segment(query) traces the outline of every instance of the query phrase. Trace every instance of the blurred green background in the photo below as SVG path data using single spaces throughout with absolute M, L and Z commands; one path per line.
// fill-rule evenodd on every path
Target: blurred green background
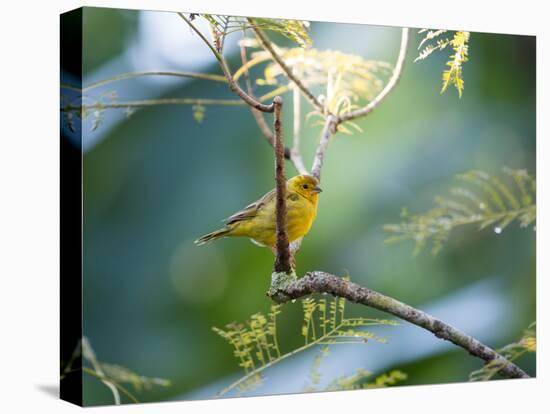
M 84 156 L 84 330 L 100 360 L 120 364 L 146 376 L 169 378 L 173 384 L 135 394 L 140 401 L 212 397 L 239 374 L 231 348 L 211 330 L 270 309 L 266 295 L 274 256 L 244 239 L 223 240 L 200 248 L 192 243 L 197 237 L 220 226 L 220 220 L 254 200 L 273 187 L 273 155 L 246 107 L 207 107 L 203 123 L 196 122 L 189 106 L 160 106 L 136 111 L 129 119 L 119 110 L 106 111 L 103 123 L 93 132 L 90 119 L 83 122 Z M 472 32 L 469 61 L 464 66 L 465 91 L 461 99 L 453 88 L 440 96 L 440 78 L 450 51 L 437 52 L 425 61 L 413 63 L 421 36 L 413 29 L 406 65 L 399 85 L 378 109 L 359 123 L 364 131 L 351 136 L 338 134 L 331 143 L 324 167 L 318 217 L 297 258 L 299 273 L 317 269 L 339 274 L 349 273 L 352 280 L 445 318 L 494 348 L 518 339 L 535 316 L 535 231 L 513 224 L 498 236 L 490 229 L 478 231 L 473 227 L 454 233 L 440 254 L 434 257 L 427 249 L 414 258 L 412 242 L 393 247 L 384 246 L 383 224 L 398 222 L 401 208 L 422 212 L 432 207 L 434 195 L 448 193 L 454 174 L 477 168 L 499 175 L 501 167 L 524 168 L 535 174 L 535 37 Z M 212 55 L 193 53 L 206 48 L 175 14 L 86 8 L 84 14 L 84 84 L 128 71 L 163 69 L 220 73 Z M 404 325 L 381 330 L 389 344 L 356 346 L 336 351 L 322 364 L 326 381 L 362 368 L 378 373 L 396 367 L 408 373 L 407 385 L 467 381 L 469 372 L 482 366 L 480 361 L 416 328 Z M 394 64 L 399 44 L 400 28 L 311 22 L 311 36 L 317 49 L 334 49 Z M 222 83 L 154 78 L 128 80 L 93 91 L 95 95 L 115 90 L 120 100 L 160 97 L 202 97 L 235 98 Z M 254 394 L 301 391 L 310 371 L 314 353 L 285 361 Z M 300 303 L 285 305 L 279 323 L 281 348 L 286 352 L 302 344 Z M 84 404 L 112 404 L 111 392 L 96 379 L 85 376 Z M 310 162 L 321 128 L 304 122 L 302 138 L 306 163 Z M 535 358 L 531 355 L 518 363 L 534 376 Z M 239 54 L 230 44 L 228 57 L 233 69 L 238 68 Z M 349 306 L 355 315 L 377 315 L 371 309 Z M 286 110 L 285 127 L 288 139 L 293 126 Z M 289 42 L 272 35 L 281 46 Z M 286 175 L 295 174 L 289 163 Z M 242 34 L 232 34 L 235 43 Z

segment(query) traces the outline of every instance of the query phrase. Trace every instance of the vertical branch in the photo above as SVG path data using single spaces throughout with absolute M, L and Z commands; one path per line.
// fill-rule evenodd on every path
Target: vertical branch
M 292 271 L 287 228 L 286 193 L 286 180 L 284 170 L 284 147 L 282 125 L 282 98 L 278 96 L 273 99 L 274 111 L 275 151 L 276 165 L 276 258 L 273 270 L 277 273 L 283 273 L 290 274 Z
M 293 142 L 292 146 L 290 150 L 290 157 L 293 163 L 299 174 L 307 175 L 308 173 L 301 156 L 300 149 L 301 116 L 301 97 L 299 89 L 295 86 L 293 89 L 293 108 L 294 112 L 293 117 Z
M 338 120 L 338 118 L 332 115 L 328 115 L 325 121 L 325 123 L 314 158 L 311 174 L 320 181 L 321 170 L 324 160 L 325 154 L 327 150 L 329 142 L 333 134 L 335 133 Z

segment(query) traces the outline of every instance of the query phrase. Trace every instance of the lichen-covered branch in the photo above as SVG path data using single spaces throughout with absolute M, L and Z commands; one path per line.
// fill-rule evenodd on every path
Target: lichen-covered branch
M 295 76 L 291 69 L 286 65 L 284 61 L 276 51 L 271 43 L 266 36 L 255 24 L 253 19 L 248 18 L 256 35 L 262 46 L 272 57 L 275 62 L 279 65 L 286 75 L 299 89 L 302 93 L 312 104 L 312 105 L 322 113 L 325 113 L 325 108 L 324 106 L 303 83 L 299 78 Z
M 225 59 L 219 50 L 211 44 L 201 31 L 197 29 L 195 25 L 182 13 L 178 13 L 180 16 L 211 50 L 218 61 L 231 90 L 237 94 L 242 100 L 252 107 L 260 111 L 270 113 L 274 112 L 274 105 L 272 104 L 266 105 L 261 103 L 261 102 L 250 96 L 241 88 L 233 78 L 231 71 Z M 217 30 L 214 27 L 213 30 Z
M 284 283 L 273 283 L 268 294 L 275 302 L 282 303 L 315 293 L 326 293 L 391 314 L 403 320 L 407 321 L 431 332 L 437 337 L 451 342 L 467 351 L 472 355 L 488 362 L 497 360 L 502 362 L 501 374 L 511 378 L 525 378 L 529 377 L 523 370 L 513 363 L 507 360 L 492 349 L 479 341 L 456 328 L 424 312 L 397 300 L 352 282 L 328 273 L 319 271 L 313 271 L 305 274 L 302 278 L 295 280 L 289 280 Z
M 275 153 L 276 159 L 276 166 L 275 170 L 276 174 L 276 258 L 274 266 L 274 272 L 288 274 L 292 273 L 291 259 L 287 229 L 286 186 L 286 180 L 284 170 L 284 146 L 282 126 L 282 97 L 275 97 L 273 102 L 274 108 Z
M 409 32 L 409 28 L 402 28 L 401 40 L 399 53 L 393 73 L 390 79 L 382 91 L 371 101 L 364 107 L 354 111 L 348 112 L 339 116 L 338 123 L 342 123 L 354 119 L 365 116 L 374 110 L 386 97 L 394 88 L 397 84 L 401 76 L 405 61 L 406 58 Z

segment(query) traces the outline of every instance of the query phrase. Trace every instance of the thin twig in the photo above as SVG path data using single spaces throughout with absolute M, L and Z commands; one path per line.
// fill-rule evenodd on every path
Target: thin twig
M 120 405 L 121 403 L 120 396 L 118 392 L 119 390 L 126 396 L 134 403 L 140 403 L 140 401 L 123 386 L 114 381 L 107 380 L 104 374 L 101 374 L 93 370 L 86 367 L 82 367 L 82 372 L 84 372 L 95 377 L 100 380 L 110 389 L 114 396 L 115 401 L 115 405 Z
M 76 104 L 66 104 L 61 107 L 62 112 L 80 111 L 81 109 L 88 110 L 98 109 L 97 110 L 113 108 L 133 108 L 148 107 L 162 105 L 203 105 L 238 106 L 243 106 L 247 104 L 239 99 L 220 99 L 198 98 L 161 98 L 157 99 L 150 99 L 130 101 L 106 102 L 98 102 L 91 104 L 86 104 L 82 105 Z M 273 93 L 271 92 L 258 98 L 261 101 L 265 101 L 273 98 Z M 288 149 L 286 157 L 290 160 L 290 149 Z M 80 102 L 80 98 L 73 101 L 75 102 Z
M 342 323 L 340 323 L 327 332 L 325 334 L 314 340 L 281 356 L 249 372 L 229 385 L 218 393 L 216 397 L 221 397 L 240 385 L 245 383 L 250 379 L 276 364 L 280 363 L 282 361 L 317 345 L 323 344 L 326 339 L 342 328 Z M 330 342 L 325 345 L 329 345 L 338 344 L 338 342 Z
M 515 364 L 507 360 L 492 349 L 479 341 L 456 328 L 424 312 L 392 298 L 344 279 L 328 273 L 319 271 L 307 272 L 302 278 L 295 280 L 289 280 L 286 284 L 272 285 L 269 294 L 274 301 L 281 303 L 315 293 L 326 293 L 391 314 L 429 331 L 439 338 L 449 341 L 467 351 L 472 355 L 487 362 L 498 360 L 502 362 L 501 375 L 513 378 L 528 378 L 529 376 Z
M 64 83 L 60 83 L 60 88 L 77 92 L 82 93 L 82 89 L 80 87 L 73 85 Z
M 179 15 L 191 28 L 207 45 L 215 55 L 226 78 L 230 88 L 234 92 L 244 101 L 249 105 L 263 112 L 272 113 L 274 110 L 274 104 L 266 105 L 262 104 L 261 102 L 248 95 L 233 79 L 229 66 L 222 55 L 195 26 L 189 19 L 187 19 L 183 13 L 178 13 Z M 216 30 L 214 27 L 212 30 Z
M 269 92 L 266 93 L 258 98 L 260 102 L 271 101 L 272 101 L 274 97 L 286 92 L 291 88 L 287 85 L 283 85 L 279 87 L 274 89 Z
M 390 79 L 381 92 L 371 101 L 364 107 L 341 115 L 338 118 L 338 124 L 354 119 L 365 116 L 374 110 L 394 88 L 397 84 L 400 78 L 403 69 L 407 51 L 408 40 L 409 32 L 409 28 L 402 28 L 401 40 L 399 53 L 393 73 Z
M 323 114 L 325 113 L 325 108 L 306 86 L 304 85 L 302 81 L 293 74 L 291 69 L 286 64 L 279 54 L 275 50 L 272 44 L 267 37 L 261 30 L 254 26 L 254 22 L 252 18 L 247 18 L 249 22 L 253 25 L 252 28 L 256 35 L 262 46 L 272 57 L 275 62 L 279 65 L 286 75 L 300 90 L 303 94 L 312 104 L 316 108 Z
M 221 75 L 196 73 L 191 72 L 171 71 L 143 71 L 139 72 L 131 72 L 122 74 L 95 82 L 81 89 L 75 86 L 66 84 L 61 84 L 61 88 L 78 91 L 84 93 L 101 86 L 115 82 L 134 78 L 150 76 L 162 76 L 181 77 L 198 79 L 203 80 L 208 80 L 227 83 L 226 77 Z
M 232 106 L 242 106 L 246 104 L 243 101 L 235 99 L 234 100 L 224 99 L 183 98 L 162 98 L 158 99 L 114 102 L 105 103 L 101 102 L 92 104 L 76 105 L 66 105 L 61 108 L 62 112 L 80 111 L 81 109 L 86 110 L 100 110 L 110 108 L 132 108 L 147 107 L 161 105 L 209 105 Z
M 332 135 L 336 133 L 339 124 L 359 117 L 363 117 L 367 115 L 375 109 L 393 89 L 397 84 L 402 73 L 406 56 L 409 30 L 407 27 L 402 29 L 400 48 L 396 64 L 394 70 L 390 79 L 383 89 L 371 102 L 361 109 L 345 113 L 337 117 L 328 115 L 325 120 L 325 125 L 321 134 L 312 167 L 312 175 L 320 180 L 321 170 L 326 152 Z
M 275 141 L 274 136 L 264 117 L 262 113 L 251 106 L 250 110 L 259 128 L 269 144 L 274 148 L 275 146 Z M 245 80 L 245 84 L 247 88 L 247 92 L 252 98 L 254 95 L 251 81 L 249 72 L 246 68 L 243 72 Z M 241 58 L 243 64 L 241 68 L 246 67 L 247 61 L 246 47 L 241 42 L 240 46 Z M 285 146 L 285 158 L 290 160 L 290 149 Z
M 82 355 L 89 361 L 93 368 L 91 371 L 92 375 L 95 373 L 100 379 L 104 385 L 108 387 L 111 391 L 113 395 L 115 401 L 115 405 L 120 405 L 121 401 L 119 392 L 115 383 L 109 379 L 105 377 L 104 373 L 87 338 L 85 337 L 81 338 Z M 83 371 L 86 372 L 86 368 L 82 367 Z
M 320 137 L 319 142 L 314 158 L 311 174 L 315 177 L 320 181 L 321 170 L 324 160 L 325 155 L 328 147 L 329 142 L 332 136 L 336 131 L 336 126 L 338 122 L 338 118 L 332 115 L 328 115 L 325 120 L 325 124 Z
M 299 89 L 295 86 L 293 88 L 293 112 L 294 110 L 293 119 L 293 143 L 290 152 L 290 157 L 298 173 L 304 175 L 309 174 L 305 166 L 301 155 L 300 146 L 301 120 L 301 97 Z
M 286 187 L 286 181 L 284 169 L 284 146 L 282 124 L 282 97 L 275 97 L 273 102 L 274 106 L 275 155 L 276 161 L 276 166 L 275 170 L 276 176 L 276 258 L 274 266 L 274 272 L 279 273 L 291 274 L 292 270 L 287 229 Z
M 272 59 L 269 55 L 265 54 L 263 55 L 258 55 L 254 57 L 253 57 L 244 64 L 238 69 L 237 69 L 233 75 L 234 80 L 236 81 L 253 67 L 263 62 L 268 61 Z M 246 48 L 247 47 L 243 45 L 243 47 L 245 47 Z

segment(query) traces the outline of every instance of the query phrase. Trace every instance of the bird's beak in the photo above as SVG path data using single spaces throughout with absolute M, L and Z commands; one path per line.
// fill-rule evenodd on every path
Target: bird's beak
M 313 189 L 314 192 L 317 193 L 321 193 L 323 191 L 319 186 L 315 186 Z

